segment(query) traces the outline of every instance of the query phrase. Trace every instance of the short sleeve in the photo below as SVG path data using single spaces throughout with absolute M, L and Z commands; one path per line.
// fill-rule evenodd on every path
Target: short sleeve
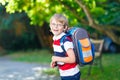
M 67 40 L 67 41 L 64 42 L 64 48 L 66 52 L 69 48 L 71 48 L 73 49 L 73 45 L 72 41 Z

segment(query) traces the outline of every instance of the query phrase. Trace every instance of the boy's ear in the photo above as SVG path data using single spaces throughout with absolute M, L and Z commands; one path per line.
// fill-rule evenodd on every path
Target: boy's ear
M 68 27 L 69 26 L 65 26 L 64 29 L 65 33 L 67 31 Z

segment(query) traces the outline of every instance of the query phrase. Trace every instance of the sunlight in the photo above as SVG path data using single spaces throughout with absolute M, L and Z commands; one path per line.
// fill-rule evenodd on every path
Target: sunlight
M 39 2 L 44 3 L 47 1 L 45 0 L 38 0 L 35 2 Z
M 7 1 L 8 0 L 0 0 L 0 3 L 3 5 L 5 5 Z

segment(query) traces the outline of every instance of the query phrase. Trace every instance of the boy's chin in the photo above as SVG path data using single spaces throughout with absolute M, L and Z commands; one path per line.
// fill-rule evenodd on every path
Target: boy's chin
M 54 36 L 58 36 L 59 34 L 58 33 L 54 33 Z
M 54 34 L 54 36 L 58 36 L 58 34 Z

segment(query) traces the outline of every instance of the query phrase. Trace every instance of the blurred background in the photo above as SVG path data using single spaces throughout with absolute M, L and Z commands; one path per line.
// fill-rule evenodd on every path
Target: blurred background
M 104 39 L 103 51 L 102 51 L 105 57 L 102 58 L 106 61 L 104 61 L 103 62 L 107 71 L 106 75 L 99 75 L 98 79 L 97 80 L 103 80 L 105 76 L 107 79 L 104 79 L 107 80 L 111 80 L 113 74 L 114 76 L 114 80 L 119 80 L 120 78 L 118 78 L 118 73 L 120 73 L 120 66 L 118 66 L 119 62 L 120 61 L 118 58 L 120 55 L 120 0 L 53 0 L 4 0 L 0 0 L 0 56 L 12 54 L 15 59 L 29 61 L 34 62 L 44 62 L 49 63 L 51 55 L 43 55 L 44 53 L 47 54 L 52 54 L 52 34 L 49 30 L 49 21 L 51 16 L 56 13 L 60 13 L 64 15 L 68 18 L 70 27 L 74 27 L 73 26 L 85 28 L 88 32 L 90 36 L 90 38 L 97 39 Z M 112 73 L 108 74 L 110 70 L 113 70 L 116 74 Z M 47 60 L 44 61 L 44 56 L 49 56 Z M 91 77 L 92 80 L 96 80 L 96 79 L 95 75 L 92 79 Z M 114 53 L 115 55 L 111 57 L 109 54 L 113 55 Z M 23 57 L 23 56 L 20 55 L 24 55 L 24 60 Z M 28 58 L 30 57 L 35 57 L 33 58 Z M 26 55 L 27 53 L 27 57 L 26 59 Z M 114 62 L 118 62 L 118 63 L 114 63 Z M 31 55 L 34 54 L 36 55 Z M 103 77 L 102 79 L 100 78 Z M 14 55 L 15 52 L 15 56 Z
M 100 39 L 102 39 L 101 38 L 105 40 L 104 47 L 103 51 L 114 53 L 119 51 L 120 43 L 120 1 L 118 0 L 100 0 L 102 1 L 96 0 L 83 0 L 82 2 L 77 0 L 74 1 L 70 0 L 65 1 L 59 0 L 61 1 L 55 0 L 56 1 L 52 2 L 49 0 L 11 0 L 13 1 L 5 0 L 0 0 L 0 48 L 1 52 L 4 51 L 8 52 L 11 51 L 15 51 L 32 49 L 39 49 L 46 48 L 51 49 L 52 35 L 49 31 L 49 20 L 51 16 L 55 13 L 61 13 L 65 15 L 69 20 L 70 27 L 71 26 L 83 27 L 88 30 L 89 33 L 91 38 Z

